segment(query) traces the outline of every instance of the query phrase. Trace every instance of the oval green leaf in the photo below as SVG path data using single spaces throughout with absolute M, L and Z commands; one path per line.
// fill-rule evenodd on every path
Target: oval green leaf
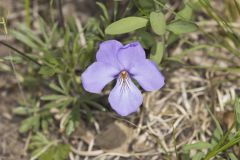
M 166 29 L 166 20 L 164 14 L 160 12 L 151 12 L 150 17 L 150 22 L 152 29 L 154 32 L 155 33 L 159 35 L 163 35 L 165 33 Z
M 199 27 L 195 24 L 194 23 L 182 20 L 179 20 L 175 21 L 169 24 L 167 27 L 168 30 L 176 34 L 181 34 L 193 32 L 197 30 L 198 28 Z
M 106 34 L 115 35 L 127 33 L 138 29 L 142 28 L 146 26 L 148 22 L 148 19 L 141 17 L 128 17 L 119 20 L 109 25 L 105 30 L 105 32 Z
M 187 21 L 191 20 L 192 16 L 192 9 L 189 5 L 185 5 L 185 7 L 177 13 L 176 18 L 177 19 L 178 19 L 189 20 Z

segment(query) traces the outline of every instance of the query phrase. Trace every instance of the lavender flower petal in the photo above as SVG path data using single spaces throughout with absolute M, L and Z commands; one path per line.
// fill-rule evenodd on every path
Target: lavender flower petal
M 164 85 L 164 78 L 157 67 L 157 65 L 153 62 L 147 59 L 146 60 L 140 61 L 135 62 L 133 67 L 129 71 L 134 79 L 136 79 L 143 89 L 147 91 L 152 91 L 157 90 L 163 87 Z
M 81 77 L 83 86 L 86 91 L 93 93 L 101 93 L 102 90 L 105 86 L 107 84 L 115 78 L 115 77 L 119 72 L 117 69 L 108 64 L 100 62 L 95 62 L 87 68 L 84 72 Z
M 98 52 L 97 50 L 96 58 L 98 62 L 101 62 L 109 64 L 117 68 L 119 68 L 119 63 L 117 59 L 117 54 L 118 50 L 122 47 L 122 44 L 119 42 L 115 40 L 109 40 L 101 43 Z
M 119 51 L 117 56 L 119 61 L 123 67 L 122 69 L 129 70 L 135 62 L 145 59 L 146 59 L 145 51 L 144 50 L 139 42 L 134 42 L 132 43 L 131 43 L 122 47 Z
M 111 91 L 108 99 L 110 104 L 115 111 L 120 115 L 122 116 L 126 116 L 134 112 L 136 112 L 139 107 L 142 103 L 143 99 L 142 95 L 140 91 L 134 84 L 131 80 L 130 78 L 129 78 L 124 81 L 120 78 L 119 77 L 115 86 L 112 91 Z

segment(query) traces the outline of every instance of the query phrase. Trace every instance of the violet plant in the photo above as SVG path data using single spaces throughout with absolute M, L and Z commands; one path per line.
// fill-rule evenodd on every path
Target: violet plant
M 33 100 L 23 104 L 14 110 L 16 114 L 27 117 L 22 122 L 20 128 L 20 132 L 25 133 L 30 131 L 34 134 L 29 147 L 33 154 L 31 158 L 36 159 L 44 160 L 50 157 L 57 160 L 66 160 L 71 148 L 69 144 L 65 144 L 61 141 L 49 140 L 45 136 L 39 132 L 47 133 L 50 127 L 61 129 L 61 134 L 71 135 L 80 122 L 80 117 L 95 119 L 91 114 L 93 110 L 97 110 L 106 111 L 107 105 L 103 103 L 101 95 L 88 94 L 84 90 L 93 93 L 101 94 L 104 87 L 113 80 L 117 80 L 115 86 L 111 91 L 108 98 L 110 105 L 116 112 L 122 116 L 126 116 L 137 111 L 143 100 L 141 90 L 137 88 L 135 81 L 146 91 L 151 91 L 158 90 L 164 86 L 164 77 L 158 69 L 164 66 L 163 62 L 179 62 L 181 58 L 172 56 L 168 49 L 173 45 L 186 43 L 180 39 L 184 39 L 185 34 L 196 31 L 198 27 L 192 20 L 192 7 L 194 3 L 189 2 L 181 5 L 176 12 L 169 8 L 166 0 L 134 0 L 128 2 L 125 7 L 120 6 L 120 1 L 114 1 L 114 11 L 112 17 L 109 13 L 107 8 L 103 3 L 99 2 L 97 4 L 104 13 L 97 18 L 91 18 L 84 27 L 83 33 L 87 41 L 85 46 L 79 46 L 80 36 L 81 37 L 76 24 L 66 21 L 65 28 L 65 32 L 57 27 L 55 23 L 51 25 L 43 21 L 40 25 L 41 34 L 37 34 L 28 27 L 19 27 L 17 31 L 12 32 L 15 38 L 23 43 L 29 54 L 25 54 L 39 63 L 38 65 L 30 63 L 28 76 L 24 79 L 24 83 L 32 84 L 31 89 L 42 84 L 42 88 L 48 88 L 49 95 L 31 95 Z M 222 129 L 217 127 L 216 131 L 221 135 L 211 138 L 214 140 L 219 137 L 216 143 L 200 142 L 196 144 L 190 144 L 183 148 L 184 159 L 209 159 L 226 150 L 227 146 L 232 146 L 240 141 L 239 134 L 231 135 L 228 133 L 224 135 Z M 18 56 L 12 56 L 11 59 L 14 63 L 21 63 L 25 64 L 29 62 Z M 63 115 L 60 119 L 56 119 L 52 110 L 57 111 L 59 115 Z M 190 151 L 194 149 L 200 151 L 195 155 L 190 157 Z M 201 0 L 208 10 L 208 0 Z M 239 100 L 236 106 L 239 120 Z M 54 157 L 54 153 L 58 151 L 61 157 Z M 99 48 L 96 54 L 97 46 L 100 42 Z M 118 39 L 120 42 L 108 39 Z M 207 155 L 203 150 L 209 150 Z M 95 55 L 97 61 L 93 63 Z M 56 120 L 59 124 L 59 126 L 54 123 Z M 123 7 L 124 11 L 120 11 Z M 120 44 L 122 42 L 127 45 Z
M 87 69 L 82 75 L 82 81 L 84 89 L 92 93 L 100 93 L 107 83 L 111 82 L 114 79 L 118 79 L 115 86 L 110 93 L 108 99 L 110 104 L 115 111 L 122 116 L 126 116 L 133 112 L 137 111 L 137 110 L 142 103 L 143 99 L 141 92 L 136 86 L 131 79 L 135 79 L 141 86 L 144 90 L 149 91 L 157 90 L 164 86 L 164 78 L 153 61 L 146 59 L 145 51 L 144 50 L 139 42 L 135 42 L 128 44 L 124 46 L 119 42 L 115 40 L 111 40 L 100 43 L 100 47 L 96 55 L 97 61 L 90 65 Z

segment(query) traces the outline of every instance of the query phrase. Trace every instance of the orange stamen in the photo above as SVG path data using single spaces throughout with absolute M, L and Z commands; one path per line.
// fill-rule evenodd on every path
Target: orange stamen
M 127 79 L 128 73 L 126 71 L 122 71 L 121 73 L 121 77 L 124 81 L 125 80 Z

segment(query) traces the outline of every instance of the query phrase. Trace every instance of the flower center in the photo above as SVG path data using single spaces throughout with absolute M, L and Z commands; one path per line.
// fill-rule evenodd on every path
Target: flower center
M 128 72 L 126 71 L 122 71 L 121 74 L 121 78 L 124 80 L 126 80 L 128 76 Z

